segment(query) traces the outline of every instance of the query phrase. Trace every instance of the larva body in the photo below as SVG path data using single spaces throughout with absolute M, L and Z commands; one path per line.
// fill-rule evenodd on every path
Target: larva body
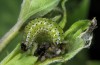
M 36 43 L 40 44 L 44 42 L 47 42 L 55 44 L 60 44 L 63 40 L 63 32 L 61 28 L 54 22 L 51 20 L 44 18 L 37 18 L 39 19 L 32 20 L 25 28 L 24 39 L 22 44 L 21 45 L 23 50 L 27 50 L 27 49 L 31 47 L 29 46 L 33 46 L 31 45 L 35 43 L 33 42 L 38 42 Z

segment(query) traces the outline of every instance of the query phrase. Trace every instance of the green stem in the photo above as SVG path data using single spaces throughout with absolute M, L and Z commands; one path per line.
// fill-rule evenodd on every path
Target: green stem
M 62 8 L 64 13 L 63 12 L 63 17 L 60 23 L 59 22 L 60 27 L 64 28 L 67 22 L 67 11 L 65 5 L 65 4 L 67 1 L 68 0 L 63 0 L 61 4 Z
M 22 20 L 18 20 L 18 22 L 5 34 L 0 40 L 0 52 L 4 49 L 11 40 L 18 34 L 20 29 L 24 22 Z

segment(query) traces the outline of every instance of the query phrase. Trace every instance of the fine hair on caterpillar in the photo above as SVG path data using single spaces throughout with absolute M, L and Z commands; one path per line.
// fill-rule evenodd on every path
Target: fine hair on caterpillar
M 23 41 L 21 45 L 21 49 L 24 51 L 26 51 L 32 47 L 32 44 L 33 46 L 35 42 L 36 43 L 38 44 L 38 47 L 35 53 L 35 55 L 38 55 L 43 61 L 43 57 L 46 58 L 51 58 L 59 55 L 59 53 L 60 55 L 62 50 L 61 47 L 59 45 L 61 44 L 64 38 L 63 39 L 64 35 L 63 37 L 63 30 L 59 27 L 61 26 L 59 26 L 53 21 L 49 19 L 43 18 L 38 18 L 36 19 L 31 21 L 25 28 L 24 34 Z

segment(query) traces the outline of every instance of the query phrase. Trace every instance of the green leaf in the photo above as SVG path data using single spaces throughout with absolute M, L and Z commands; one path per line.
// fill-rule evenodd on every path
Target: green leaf
M 19 54 L 17 55 L 13 58 L 9 61 L 11 62 L 9 62 L 5 65 L 34 65 L 37 60 L 37 57 L 31 56 L 33 55 L 29 56 L 24 56 L 23 54 Z
M 77 22 L 74 23 L 65 33 L 65 39 L 67 42 L 67 46 L 66 46 L 68 49 L 68 54 L 67 52 L 65 56 L 64 54 L 64 60 L 66 61 L 72 58 L 73 57 L 80 51 L 84 48 L 86 48 L 90 46 L 92 39 L 93 35 L 92 34 L 92 30 L 93 32 L 92 27 L 94 30 L 96 21 L 94 18 L 92 21 L 86 20 L 81 20 Z M 93 24 L 90 22 L 95 22 Z M 94 26 L 91 26 L 92 25 Z
M 36 63 L 34 62 L 36 62 L 38 58 L 30 54 L 28 54 L 28 52 L 23 53 L 20 48 L 20 42 L 13 51 L 5 58 L 4 59 L 1 63 L 0 65 L 32 65 Z M 34 48 L 35 48 L 35 47 L 34 46 Z
M 20 18 L 18 19 L 21 19 L 25 21 L 30 17 L 33 15 L 33 18 L 45 15 L 46 14 L 51 11 L 51 10 L 57 6 L 60 0 L 23 0 L 22 6 L 21 7 Z
M 85 30 L 89 27 L 90 21 L 88 20 L 81 20 L 76 22 L 72 25 L 71 26 L 65 33 L 65 35 L 64 35 L 66 39 L 69 39 L 74 36 L 72 35 L 76 35 L 74 34 L 76 33 L 80 34 L 81 33 Z M 79 31 L 80 33 L 78 33 Z

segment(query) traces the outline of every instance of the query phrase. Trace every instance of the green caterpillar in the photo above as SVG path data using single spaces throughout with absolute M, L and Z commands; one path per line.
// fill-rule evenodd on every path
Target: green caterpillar
M 62 42 L 64 38 L 63 39 L 64 35 L 63 37 L 63 31 L 60 26 L 59 27 L 56 23 L 49 19 L 43 18 L 37 18 L 39 19 L 32 20 L 25 28 L 24 34 L 24 38 L 22 39 L 24 39 L 21 45 L 21 49 L 25 51 L 26 51 L 35 43 L 37 43 L 41 45 L 41 44 L 46 42 L 56 44 L 54 45 L 58 44 L 62 43 Z

